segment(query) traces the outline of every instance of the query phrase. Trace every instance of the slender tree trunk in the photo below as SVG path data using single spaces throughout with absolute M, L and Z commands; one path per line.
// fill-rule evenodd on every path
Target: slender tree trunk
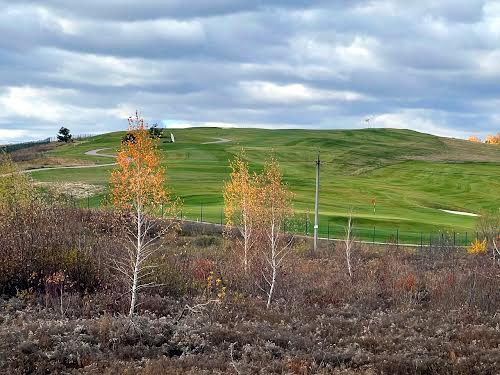
M 271 224 L 271 261 L 272 275 L 269 292 L 268 295 L 267 308 L 269 308 L 272 301 L 272 298 L 275 287 L 277 270 L 277 262 L 276 258 L 277 254 L 276 249 L 276 243 L 275 232 L 274 217 Z
M 352 279 L 351 253 L 352 241 L 351 237 L 352 225 L 352 219 L 351 215 L 349 215 L 348 224 L 347 231 L 346 229 L 345 249 L 348 272 L 350 279 Z
M 62 317 L 64 317 L 64 313 L 63 300 L 63 291 L 64 293 L 63 287 L 64 289 L 63 285 L 61 285 L 60 290 L 60 312 Z
M 249 239 L 248 226 L 246 214 L 243 215 L 244 227 L 244 257 L 243 261 L 244 265 L 244 270 L 245 274 L 247 274 L 248 268 L 248 255 Z
M 270 307 L 275 286 L 276 278 L 276 274 L 277 268 L 275 264 L 273 264 L 272 269 L 272 276 L 270 288 L 268 295 L 267 306 L 268 309 Z
M 140 257 L 142 249 L 142 214 L 140 206 L 138 204 L 137 213 L 137 235 L 136 254 L 134 265 L 133 277 L 131 291 L 131 300 L 129 314 L 129 318 L 132 318 L 135 311 L 136 300 L 139 269 Z
M 350 252 L 349 250 L 349 254 L 347 258 L 348 272 L 350 278 L 352 279 L 352 269 L 350 259 Z

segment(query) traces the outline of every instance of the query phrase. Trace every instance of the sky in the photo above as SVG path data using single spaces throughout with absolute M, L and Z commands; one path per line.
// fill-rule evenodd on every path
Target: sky
M 148 122 L 170 127 L 199 126 L 328 129 L 374 127 L 407 128 L 432 134 L 464 138 L 472 134 L 480 136 L 500 131 L 500 1 L 456 0 L 420 1 L 302 0 L 106 0 L 69 1 L 65 0 L 0 0 L 0 144 L 55 136 L 60 126 L 66 126 L 75 134 L 99 133 L 126 129 L 128 117 L 138 110 Z

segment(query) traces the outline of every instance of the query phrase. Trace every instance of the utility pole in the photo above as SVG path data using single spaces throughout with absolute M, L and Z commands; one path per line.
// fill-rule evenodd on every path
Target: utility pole
M 314 251 L 316 254 L 317 248 L 318 231 L 319 225 L 318 211 L 319 207 L 319 189 L 320 167 L 320 160 L 319 151 L 318 154 L 316 164 L 316 181 L 315 202 L 315 213 L 314 234 Z

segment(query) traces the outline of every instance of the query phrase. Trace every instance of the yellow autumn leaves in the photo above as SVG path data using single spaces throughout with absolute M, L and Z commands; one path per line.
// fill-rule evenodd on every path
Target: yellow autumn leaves
M 111 176 L 112 194 L 112 199 L 115 206 L 120 208 L 129 209 L 135 206 L 149 206 L 154 207 L 164 203 L 169 203 L 169 196 L 165 188 L 165 169 L 161 164 L 157 148 L 157 140 L 151 138 L 142 118 L 141 119 L 136 111 L 135 116 L 128 119 L 129 124 L 128 132 L 134 136 L 123 142 L 120 150 L 117 155 L 118 168 L 113 171 Z M 170 203 L 167 207 L 171 207 Z
M 487 241 L 485 238 L 482 242 L 481 240 L 477 239 L 467 248 L 467 253 L 470 254 L 481 254 L 486 252 L 487 250 Z
M 266 224 L 273 215 L 275 220 L 282 221 L 291 214 L 292 202 L 293 195 L 284 184 L 279 166 L 275 158 L 272 157 L 267 160 L 261 174 L 251 173 L 247 164 L 243 159 L 244 155 L 243 152 L 230 163 L 231 170 L 230 179 L 224 186 L 224 209 L 226 220 L 226 224 L 238 226 L 251 223 L 255 225 L 260 224 Z
M 243 150 L 230 164 L 231 169 L 230 180 L 225 184 L 223 193 L 224 197 L 224 209 L 227 228 L 236 227 L 242 236 L 242 263 L 246 272 L 255 252 L 254 245 L 258 237 L 270 229 L 275 227 L 279 231 L 285 222 L 292 214 L 292 199 L 293 195 L 284 184 L 279 166 L 275 158 L 271 157 L 267 160 L 261 174 L 250 172 L 248 164 L 244 160 Z

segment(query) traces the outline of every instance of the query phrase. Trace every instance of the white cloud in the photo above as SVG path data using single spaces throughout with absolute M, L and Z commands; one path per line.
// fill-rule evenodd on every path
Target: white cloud
M 448 126 L 442 115 L 438 113 L 431 113 L 431 111 L 417 110 L 403 110 L 398 112 L 380 114 L 372 116 L 370 123 L 372 127 L 404 129 L 410 129 L 425 133 L 433 134 L 438 136 L 464 138 L 468 137 L 470 134 L 453 128 L 453 126 Z
M 93 20 L 84 18 L 82 19 L 67 16 L 63 17 L 53 12 L 46 8 L 37 7 L 34 14 L 38 19 L 41 26 L 74 37 L 101 36 L 103 40 L 109 40 L 110 37 L 116 36 L 120 36 L 125 39 L 134 40 L 140 39 L 144 40 L 155 38 L 172 41 L 197 42 L 205 38 L 203 26 L 198 20 L 178 20 L 165 18 L 159 19 L 152 19 L 129 22 L 101 20 L 98 23 Z
M 498 1 L 472 0 L 458 3 L 454 0 L 410 2 L 399 0 L 339 2 L 288 2 L 269 0 L 263 7 L 262 2 L 221 0 L 194 2 L 149 0 L 145 2 L 91 1 L 92 6 L 67 5 L 64 1 L 0 0 L 3 7 L 0 13 L 0 127 L 5 129 L 22 128 L 47 136 L 64 123 L 75 133 L 124 129 L 126 118 L 138 109 L 154 123 L 166 118 L 184 119 L 173 125 L 242 126 L 323 128 L 358 127 L 369 113 L 381 113 L 378 125 L 405 127 L 446 135 L 461 136 L 460 128 L 480 133 L 496 132 L 498 127 L 499 69 L 500 6 Z
M 360 36 L 356 36 L 348 41 L 342 41 L 342 35 L 338 35 L 337 38 L 330 40 L 318 38 L 313 36 L 302 35 L 290 40 L 291 48 L 294 54 L 294 59 L 303 63 L 308 62 L 314 62 L 319 65 L 329 67 L 332 72 L 350 72 L 358 69 L 365 70 L 376 70 L 383 67 L 383 62 L 377 52 L 380 48 L 379 42 L 374 37 Z
M 353 101 L 365 99 L 363 95 L 349 91 L 339 91 L 315 89 L 299 83 L 293 84 L 279 85 L 273 82 L 257 81 L 245 81 L 240 83 L 241 90 L 253 100 L 274 103 L 283 103 L 308 102 L 332 100 L 345 101 Z
M 489 51 L 485 52 L 479 55 L 479 65 L 482 73 L 489 75 L 500 75 L 500 49 L 495 49 L 497 50 Z
M 71 52 L 57 49 L 49 49 L 47 52 L 51 55 L 53 59 L 59 62 L 58 67 L 54 72 L 48 74 L 47 76 L 54 79 L 83 84 L 90 84 L 98 86 L 103 86 L 122 87 L 128 85 L 133 85 L 140 86 L 155 83 L 160 81 L 163 83 L 168 82 L 168 75 L 165 74 L 166 64 L 145 59 L 135 58 L 125 58 L 108 55 L 101 55 Z
M 29 136 L 29 132 L 27 130 L 19 129 L 6 129 L 0 128 L 0 145 L 5 144 L 7 144 L 13 141 L 17 141 L 18 140 L 27 137 L 25 136 Z
M 28 86 L 13 86 L 7 88 L 5 93 L 0 96 L 0 120 L 5 123 L 10 118 L 14 118 L 28 120 L 35 123 L 39 121 L 45 125 L 52 128 L 59 124 L 66 124 L 70 126 L 74 124 L 80 124 L 83 122 L 89 122 L 96 125 L 105 122 L 111 118 L 116 119 L 120 119 L 127 118 L 136 111 L 127 106 L 118 106 L 112 109 L 68 104 L 71 99 L 77 102 L 82 99 L 81 93 L 76 90 L 70 89 L 40 88 Z M 92 132 L 92 129 L 82 129 L 83 132 Z M 126 111 L 128 116 L 124 116 Z
M 21 117 L 51 121 L 59 121 L 69 115 L 71 110 L 66 104 L 57 102 L 50 97 L 55 96 L 61 96 L 70 95 L 75 92 L 73 90 L 53 89 L 48 89 L 36 88 L 28 86 L 22 86 L 18 87 L 8 87 L 6 93 L 0 97 L 0 116 L 6 117 L 10 115 Z

